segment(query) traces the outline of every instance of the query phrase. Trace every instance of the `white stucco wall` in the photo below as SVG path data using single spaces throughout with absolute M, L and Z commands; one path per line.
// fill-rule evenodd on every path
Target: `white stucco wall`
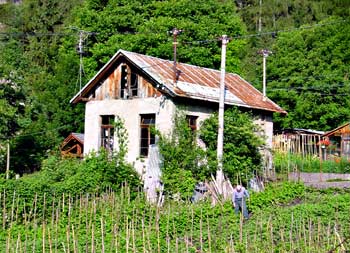
M 101 134 L 101 115 L 113 115 L 118 116 L 124 120 L 124 124 L 128 134 L 128 148 L 127 161 L 133 164 L 139 173 L 142 173 L 142 169 L 145 164 L 147 164 L 147 158 L 139 160 L 140 144 L 140 114 L 156 114 L 156 129 L 161 131 L 163 133 L 170 133 L 173 123 L 173 116 L 176 110 L 173 102 L 169 99 L 165 99 L 164 95 L 156 98 L 149 98 L 122 100 L 107 99 L 98 101 L 91 101 L 87 103 L 85 109 L 84 154 L 99 150 Z M 198 106 L 185 106 L 184 111 L 188 114 L 198 116 L 197 124 L 199 128 L 201 122 L 205 119 L 209 117 L 212 111 L 204 107 Z
M 147 158 L 139 159 L 140 149 L 140 114 L 156 114 L 156 129 L 164 133 L 170 133 L 173 125 L 173 117 L 177 107 L 171 99 L 165 98 L 165 96 L 159 96 L 161 97 L 139 98 L 124 100 L 107 99 L 96 101 L 88 101 L 85 108 L 84 155 L 94 151 L 98 151 L 100 146 L 101 130 L 101 115 L 111 115 L 118 116 L 123 119 L 128 135 L 128 153 L 126 158 L 129 163 L 133 164 L 137 171 L 142 174 L 145 166 L 147 165 Z M 185 107 L 179 107 L 189 115 L 197 116 L 197 128 L 199 128 L 202 122 L 211 115 L 214 110 L 203 106 L 189 105 Z M 272 137 L 273 129 L 272 114 L 267 116 L 256 115 L 255 123 L 261 126 L 263 133 L 260 134 L 267 136 L 266 142 L 268 147 L 272 147 Z M 117 145 L 117 140 L 114 141 L 115 145 Z
M 273 122 L 272 113 L 269 115 L 260 115 L 260 116 L 255 118 L 254 121 L 254 123 L 261 127 L 262 132 L 260 134 L 265 137 L 266 145 L 266 147 L 271 149 L 272 147 L 273 129 Z

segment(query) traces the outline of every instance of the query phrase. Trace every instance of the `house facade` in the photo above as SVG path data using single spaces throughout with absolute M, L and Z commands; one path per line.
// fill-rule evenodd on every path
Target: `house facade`
M 156 141 L 154 136 L 150 130 L 153 126 L 164 134 L 170 133 L 173 126 L 173 117 L 179 107 L 185 112 L 189 125 L 193 129 L 198 129 L 203 121 L 218 109 L 220 89 L 220 71 L 181 63 L 176 64 L 172 61 L 126 51 L 120 49 L 100 70 L 71 100 L 72 104 L 82 102 L 86 103 L 85 112 L 84 154 L 97 151 L 102 147 L 112 150 L 118 149 L 118 140 L 116 136 L 113 122 L 118 118 L 122 119 L 124 126 L 127 131 L 128 162 L 132 163 L 140 174 L 149 166 L 151 148 Z M 268 147 L 272 147 L 273 125 L 272 116 L 274 112 L 286 113 L 283 109 L 269 99 L 238 75 L 227 72 L 225 76 L 226 91 L 225 96 L 225 107 L 237 106 L 244 111 L 251 111 L 257 124 L 261 126 L 262 135 L 266 136 L 266 143 Z

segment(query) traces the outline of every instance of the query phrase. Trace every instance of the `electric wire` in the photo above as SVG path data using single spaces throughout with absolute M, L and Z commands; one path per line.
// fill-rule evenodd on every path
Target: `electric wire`
M 269 35 L 278 35 L 279 33 L 283 33 L 295 31 L 300 30 L 311 29 L 316 27 L 320 27 L 347 22 L 349 21 L 343 19 L 343 20 L 331 22 L 314 24 L 315 25 L 302 26 L 295 28 L 286 29 L 255 33 L 251 34 L 227 36 L 229 40 L 236 39 L 241 39 L 255 37 L 259 37 Z M 76 36 L 76 33 L 68 32 L 70 33 L 65 33 L 61 32 L 57 33 L 24 32 L 0 32 L 0 35 L 7 36 L 27 36 L 32 37 L 55 36 Z M 126 31 L 128 32 L 118 32 L 106 33 L 107 36 L 116 35 L 116 34 L 123 35 L 151 35 L 149 34 L 156 35 L 161 35 L 165 33 L 153 32 L 132 32 Z M 183 41 L 178 43 L 188 44 L 195 43 L 199 44 L 215 42 L 222 40 L 221 35 L 211 39 L 201 40 Z M 70 29 L 76 30 L 80 33 L 82 31 L 90 35 L 97 35 L 102 33 L 91 31 L 85 31 L 75 27 L 70 27 Z

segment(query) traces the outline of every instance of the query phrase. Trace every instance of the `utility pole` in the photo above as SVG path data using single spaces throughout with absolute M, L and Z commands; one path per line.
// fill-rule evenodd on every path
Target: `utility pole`
M 9 179 L 9 177 L 10 169 L 9 171 L 10 165 L 10 145 L 8 140 L 7 143 L 7 155 L 6 170 L 6 179 Z
M 272 52 L 266 49 L 262 49 L 264 50 L 259 50 L 261 51 L 257 52 L 263 56 L 263 101 L 266 101 L 266 59 Z
M 82 30 L 76 27 L 71 27 L 71 29 L 75 30 L 78 32 L 79 38 L 77 48 L 76 48 L 80 58 L 79 75 L 79 92 L 82 88 L 82 75 L 84 70 L 83 65 L 83 56 L 85 52 L 84 51 L 84 44 L 83 46 L 84 41 L 88 38 L 89 35 L 93 35 L 98 34 L 94 32 L 90 32 Z
M 216 181 L 218 188 L 219 193 L 222 194 L 223 192 L 222 186 L 224 181 L 223 166 L 222 157 L 223 159 L 223 143 L 224 121 L 224 114 L 225 92 L 225 75 L 226 53 L 226 47 L 229 41 L 227 37 L 227 35 L 223 35 L 222 38 L 221 62 L 220 85 L 219 111 L 218 119 L 219 123 L 218 129 L 217 150 L 217 154 L 218 166 L 216 176 Z
M 83 53 L 84 55 L 83 46 L 83 39 L 84 33 L 81 29 L 79 32 L 79 36 L 78 51 L 80 59 L 79 72 L 79 92 L 82 88 L 82 79 L 83 63 Z
M 260 33 L 262 30 L 262 0 L 259 0 L 259 12 L 258 27 L 258 32 Z
M 170 32 L 173 36 L 173 51 L 174 57 L 173 55 L 174 60 L 173 69 L 173 82 L 175 87 L 178 77 L 178 73 L 176 65 L 177 65 L 177 43 L 178 45 L 177 39 L 177 35 L 181 34 L 182 32 L 183 31 L 176 28 L 175 28 Z

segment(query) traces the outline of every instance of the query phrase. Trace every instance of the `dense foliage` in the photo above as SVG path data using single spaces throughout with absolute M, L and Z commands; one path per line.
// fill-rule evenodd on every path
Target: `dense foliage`
M 232 180 L 238 178 L 246 183 L 249 177 L 254 174 L 258 174 L 262 172 L 261 157 L 259 150 L 262 146 L 264 142 L 264 136 L 259 136 L 260 131 L 258 126 L 254 124 L 252 116 L 248 113 L 244 113 L 233 107 L 226 110 L 224 116 L 224 136 L 223 159 L 223 169 L 226 176 Z M 211 171 L 216 170 L 217 164 L 216 158 L 217 142 L 218 116 L 214 113 L 210 118 L 205 121 L 201 127 L 200 134 L 200 138 L 203 140 L 207 147 L 209 164 Z
M 63 194 L 73 196 L 78 196 L 81 194 L 99 194 L 108 190 L 119 191 L 123 185 L 128 185 L 133 191 L 133 197 L 137 193 L 140 183 L 139 177 L 132 167 L 120 161 L 120 156 L 116 155 L 112 156 L 106 152 L 102 152 L 98 154 L 93 154 L 85 159 L 81 160 L 51 156 L 43 162 L 41 171 L 16 179 L 5 180 L 3 176 L 0 180 L 0 191 L 3 192 L 13 193 L 26 200 L 27 204 L 33 203 L 34 199 L 40 203 L 45 200 L 49 202 L 54 201 L 56 197 Z M 38 213 L 41 213 L 40 206 L 38 206 Z
M 323 21 L 316 28 L 286 33 L 282 33 L 277 40 L 273 49 L 274 53 L 269 59 L 269 66 L 268 75 L 270 80 L 269 85 L 270 93 L 270 97 L 289 112 L 285 118 L 276 117 L 276 125 L 283 128 L 304 128 L 330 130 L 347 121 L 350 116 L 350 112 L 348 109 L 350 105 L 350 96 L 348 92 L 350 87 L 349 76 L 350 53 L 347 45 L 350 45 L 350 19 L 331 19 Z
M 196 136 L 197 133 L 190 128 L 186 119 L 186 115 L 179 111 L 173 120 L 174 128 L 170 135 L 163 135 L 160 133 L 157 134 L 160 136 L 159 143 L 160 152 L 162 156 L 162 181 L 164 185 L 165 192 L 170 196 L 178 194 L 184 199 L 189 199 L 192 193 L 195 183 L 209 178 L 211 173 L 215 173 L 215 171 L 209 171 L 205 159 L 205 151 L 197 145 Z
M 118 1 L 82 0 L 57 1 L 24 0 L 19 4 L 8 3 L 0 5 L 0 80 L 9 80 L 11 83 L 1 82 L 0 95 L 1 126 L 0 130 L 1 148 L 8 139 L 11 144 L 11 168 L 20 174 L 38 169 L 42 160 L 71 132 L 81 132 L 83 128 L 83 105 L 71 106 L 68 101 L 90 77 L 120 48 L 167 59 L 173 59 L 172 38 L 171 31 L 175 27 L 184 31 L 178 37 L 178 61 L 206 67 L 220 68 L 220 36 L 226 34 L 233 38 L 227 46 L 227 70 L 241 74 L 257 87 L 261 88 L 261 56 L 256 53 L 262 48 L 272 49 L 274 54 L 268 58 L 268 85 L 267 94 L 290 113 L 284 118 L 277 117 L 277 127 L 298 127 L 328 130 L 344 122 L 349 115 L 347 108 L 349 99 L 345 92 L 348 87 L 348 51 L 346 47 L 349 43 L 349 1 L 285 1 L 275 0 L 203 1 L 184 0 L 178 1 Z M 79 79 L 79 56 L 75 50 L 80 36 L 83 40 L 83 64 L 82 79 Z M 252 36 L 244 36 L 248 31 Z M 276 33 L 269 33 L 275 30 L 281 31 Z

